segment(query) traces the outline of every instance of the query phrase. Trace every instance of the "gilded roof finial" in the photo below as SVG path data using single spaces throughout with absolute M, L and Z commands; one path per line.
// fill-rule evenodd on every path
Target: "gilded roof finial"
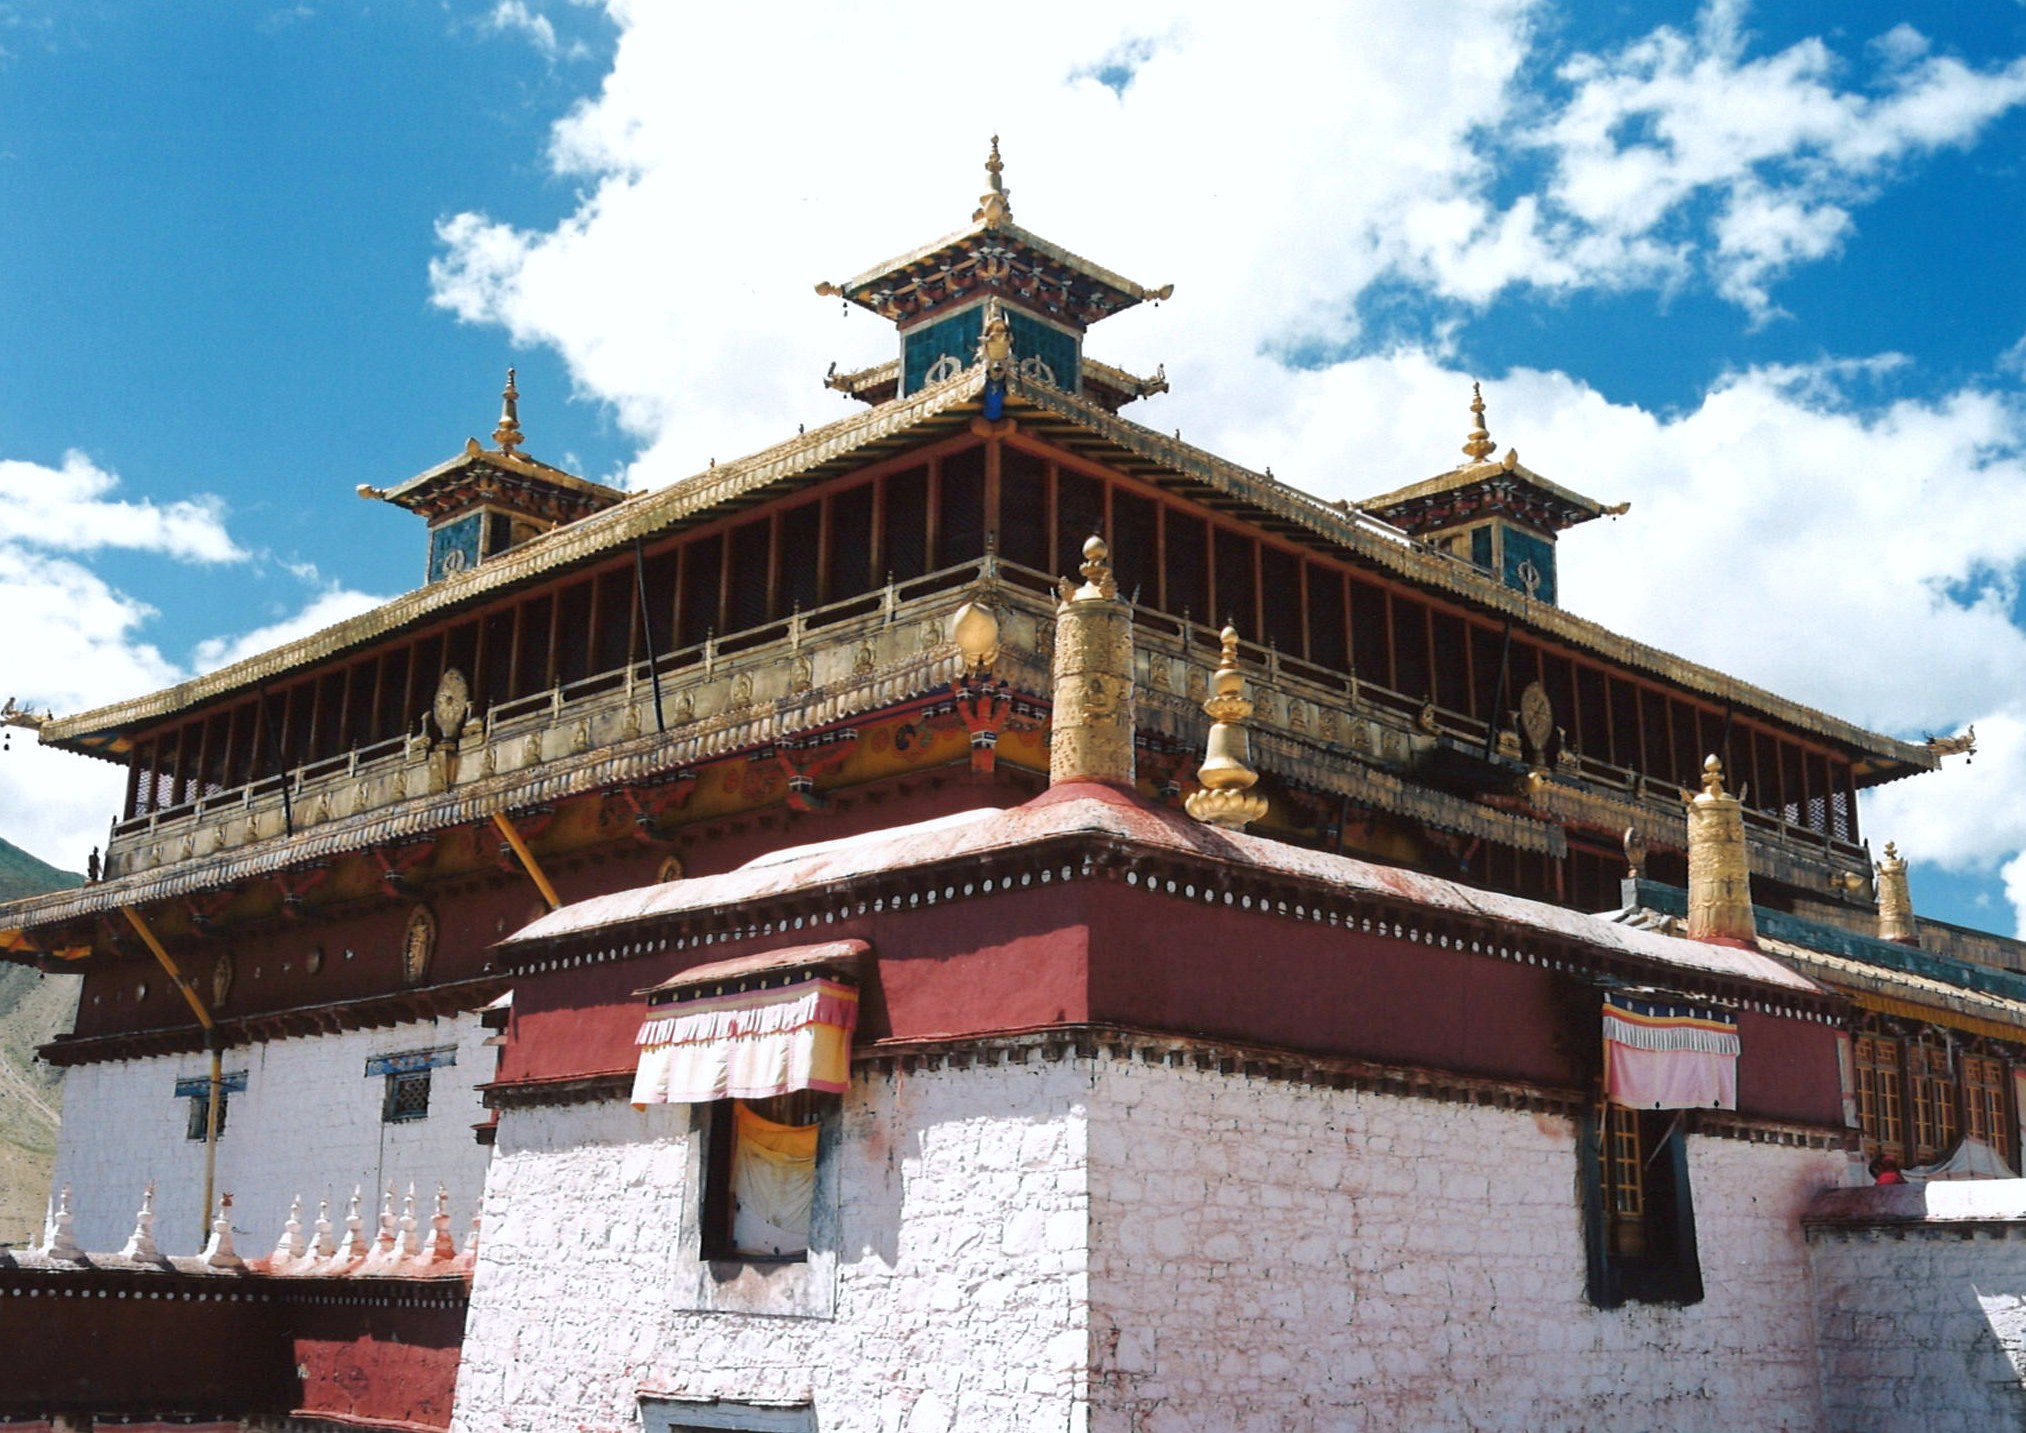
M 1264 797 L 1250 790 L 1258 780 L 1258 773 L 1249 766 L 1249 743 L 1243 722 L 1251 716 L 1255 705 L 1243 695 L 1244 681 L 1238 665 L 1238 632 L 1228 625 L 1221 633 L 1221 661 L 1211 681 L 1212 693 L 1202 706 L 1213 722 L 1208 738 L 1206 760 L 1197 772 L 1202 789 L 1189 795 L 1184 805 L 1193 818 L 1210 825 L 1240 828 L 1265 816 L 1268 804 Z
M 1473 381 L 1473 399 L 1469 407 L 1474 417 L 1474 426 L 1461 450 L 1468 457 L 1474 462 L 1481 463 L 1487 460 L 1495 448 L 1484 422 L 1485 405 L 1482 398 L 1481 385 Z
M 1906 861 L 1899 856 L 1895 843 L 1887 841 L 1883 858 L 1875 865 L 1879 939 L 1910 945 L 1919 945 L 1918 929 L 1911 903 Z
M 1722 763 L 1713 753 L 1704 761 L 1703 791 L 1687 803 L 1688 849 L 1688 937 L 1723 944 L 1752 946 L 1756 944 L 1755 919 L 1750 895 L 1749 863 L 1740 801 L 1724 790 Z
M 980 206 L 972 216 L 974 222 L 982 222 L 986 227 L 995 228 L 1011 222 L 1010 195 L 1004 185 L 1002 177 L 1004 167 L 999 150 L 999 138 L 995 134 L 991 140 L 991 150 L 985 166 L 988 174 L 988 191 L 980 197 Z
M 1053 663 L 1053 706 L 1050 745 L 1051 786 L 1074 781 L 1095 781 L 1130 787 L 1135 780 L 1132 616 L 1130 606 L 1119 598 L 1106 544 L 1094 535 L 1084 543 L 1083 586 L 1075 587 L 1066 579 L 1061 583 Z
M 502 394 L 502 409 L 499 424 L 492 436 L 502 452 L 512 456 L 524 440 L 517 415 L 516 369 L 508 368 L 506 384 Z

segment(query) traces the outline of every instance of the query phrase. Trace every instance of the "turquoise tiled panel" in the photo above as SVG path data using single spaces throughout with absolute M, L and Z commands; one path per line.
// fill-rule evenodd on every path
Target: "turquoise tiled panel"
M 1527 590 L 1521 574 L 1522 564 L 1531 562 L 1539 574 L 1539 584 L 1534 594 L 1539 600 L 1552 604 L 1557 602 L 1556 586 L 1555 549 L 1551 542 L 1507 524 L 1504 529 L 1502 579 L 1506 585 L 1523 592 Z
M 484 513 L 472 513 L 431 530 L 427 580 L 433 582 L 459 571 L 469 571 L 478 565 L 481 529 Z
M 908 332 L 903 339 L 902 395 L 913 394 L 925 386 L 928 372 L 945 356 L 954 357 L 963 368 L 973 365 L 982 330 L 983 305 L 979 305 Z

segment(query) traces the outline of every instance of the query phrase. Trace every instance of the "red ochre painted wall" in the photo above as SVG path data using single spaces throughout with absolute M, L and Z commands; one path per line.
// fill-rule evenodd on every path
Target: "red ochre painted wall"
M 207 1417 L 279 1416 L 298 1411 L 447 1428 L 465 1323 L 462 1287 L 443 1307 L 355 1302 L 370 1293 L 352 1281 L 320 1281 L 297 1290 L 248 1292 L 256 1277 L 102 1273 L 85 1269 L 51 1272 L 0 1270 L 0 1415 L 33 1416 L 66 1413 L 124 1416 L 197 1415 Z
M 839 921 L 796 933 L 517 977 L 512 1032 L 498 1078 L 504 1083 L 542 1082 L 631 1072 L 644 1002 L 632 993 L 688 968 L 812 940 L 864 938 L 877 958 L 866 977 L 857 1043 L 949 1038 L 1093 1023 L 1287 1049 L 1312 1055 L 1458 1073 L 1576 1091 L 1592 1088 L 1601 1057 L 1598 992 L 1545 967 L 1165 895 L 1110 882 L 1080 881 Z M 1822 1024 L 1741 1011 L 1740 1112 L 1765 1118 L 1840 1126 L 1841 1104 L 1834 1031 Z

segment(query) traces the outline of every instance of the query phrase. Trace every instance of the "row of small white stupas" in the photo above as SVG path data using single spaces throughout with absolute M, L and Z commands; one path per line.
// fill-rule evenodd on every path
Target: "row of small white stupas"
M 271 1255 L 248 1258 L 237 1253 L 231 1224 L 233 1195 L 223 1194 L 204 1250 L 193 1258 L 173 1258 L 162 1253 L 153 1234 L 155 1183 L 147 1184 L 132 1233 L 115 1256 L 90 1255 L 76 1243 L 70 1186 L 64 1185 L 47 1219 L 43 1241 L 28 1252 L 55 1263 L 94 1267 L 111 1261 L 193 1271 L 240 1271 L 301 1277 L 391 1276 L 432 1277 L 468 1272 L 476 1256 L 481 1218 L 473 1214 L 461 1250 L 452 1235 L 448 1190 L 439 1183 L 426 1232 L 416 1214 L 416 1187 L 411 1183 L 396 1216 L 394 1187 L 386 1189 L 375 1233 L 369 1238 L 361 1212 L 362 1189 L 355 1187 L 341 1229 L 330 1219 L 330 1199 L 320 1201 L 318 1216 L 307 1234 L 302 1218 L 303 1200 L 297 1195 Z

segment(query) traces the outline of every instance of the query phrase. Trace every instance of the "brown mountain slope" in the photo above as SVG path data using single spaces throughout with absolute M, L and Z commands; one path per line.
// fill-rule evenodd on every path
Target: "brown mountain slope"
M 28 1243 L 39 1234 L 48 1194 L 60 1107 L 60 1087 L 56 1071 L 34 1060 L 34 1049 L 72 1025 L 79 981 L 75 976 L 45 975 L 24 966 L 0 965 L 0 1245 Z M 0 839 L 0 900 L 78 884 L 81 878 L 49 865 Z

